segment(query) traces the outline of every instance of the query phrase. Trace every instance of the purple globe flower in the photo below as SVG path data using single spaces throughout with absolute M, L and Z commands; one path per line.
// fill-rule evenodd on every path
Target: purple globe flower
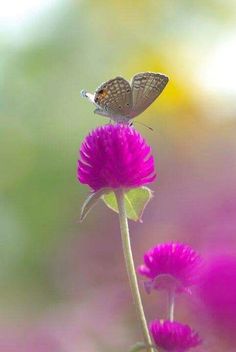
M 225 341 L 227 341 L 235 347 L 236 308 L 236 256 L 232 254 L 218 254 L 216 255 L 212 255 L 206 262 L 203 270 L 202 271 L 200 284 L 198 288 L 198 293 L 202 303 L 202 309 L 200 317 L 204 322 L 209 323 L 216 329 L 218 335 Z
M 177 322 L 171 322 L 167 320 L 161 320 L 159 321 L 157 320 L 150 323 L 149 329 L 153 337 L 154 341 L 156 345 L 161 351 L 172 352 L 184 352 L 190 349 L 190 348 L 198 346 L 201 342 L 199 335 L 188 326 Z
M 139 266 L 138 270 L 140 274 L 150 279 L 150 280 L 145 283 L 146 288 L 149 293 L 151 289 L 170 289 L 178 292 L 185 291 L 189 291 L 189 287 L 196 283 L 198 276 L 198 270 L 201 262 L 200 257 L 191 247 L 185 244 L 172 242 L 170 243 L 160 244 L 150 249 L 144 256 L 144 264 Z
M 84 184 L 88 184 L 95 192 L 103 188 L 110 188 L 114 189 L 121 188 L 135 188 L 152 182 L 156 178 L 154 167 L 154 159 L 151 153 L 151 149 L 140 134 L 135 129 L 128 125 L 116 124 L 115 125 L 109 124 L 95 129 L 86 137 L 82 144 L 80 151 L 81 158 L 78 162 L 77 176 L 80 182 Z

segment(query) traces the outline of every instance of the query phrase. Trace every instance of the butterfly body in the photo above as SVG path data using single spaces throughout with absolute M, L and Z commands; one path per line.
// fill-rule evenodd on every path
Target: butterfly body
M 117 77 L 106 82 L 100 85 L 94 95 L 83 90 L 80 94 L 85 97 L 96 106 L 94 113 L 107 117 L 119 123 L 129 123 L 129 121 L 140 114 L 150 106 L 155 99 L 160 95 L 168 82 L 168 77 L 160 73 L 145 72 L 143 73 L 139 73 L 134 76 L 130 83 L 121 77 Z

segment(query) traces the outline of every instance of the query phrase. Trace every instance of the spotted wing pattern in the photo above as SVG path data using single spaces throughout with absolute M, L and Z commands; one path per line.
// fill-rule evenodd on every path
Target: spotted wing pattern
M 98 106 L 100 110 L 103 110 L 113 117 L 117 115 L 122 116 L 128 116 L 132 108 L 132 94 L 130 85 L 128 81 L 121 77 L 117 77 L 104 83 L 98 87 L 95 93 L 94 102 Z
M 163 74 L 159 73 L 146 72 L 144 73 L 140 73 L 135 75 L 132 80 L 131 84 L 133 104 L 131 115 L 132 118 L 138 115 L 148 108 L 147 107 L 151 105 L 155 99 L 159 96 L 167 84 L 169 80 L 169 78 Z

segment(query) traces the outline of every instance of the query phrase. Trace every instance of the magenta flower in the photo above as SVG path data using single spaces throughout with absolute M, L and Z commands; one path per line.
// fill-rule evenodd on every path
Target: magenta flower
M 197 272 L 201 261 L 199 255 L 188 245 L 180 243 L 166 243 L 155 246 L 148 251 L 144 256 L 144 264 L 139 266 L 138 270 L 140 274 L 145 276 L 150 279 L 145 285 L 148 292 L 152 289 L 171 289 L 178 292 L 185 291 L 189 291 L 189 287 L 195 283 L 197 279 Z
M 190 348 L 198 346 L 201 342 L 199 335 L 188 326 L 177 322 L 171 322 L 167 320 L 163 320 L 157 321 L 157 320 L 150 323 L 149 329 L 152 335 L 156 345 L 159 348 L 163 351 L 170 352 L 184 352 L 190 349 Z
M 80 151 L 81 158 L 78 162 L 77 176 L 80 182 L 89 185 L 93 191 L 97 191 L 103 188 L 110 188 L 114 189 L 121 188 L 135 188 L 152 182 L 155 178 L 154 159 L 151 153 L 151 149 L 140 134 L 133 128 L 127 125 L 117 124 L 114 125 L 110 124 L 95 129 L 86 137 L 82 144 Z
M 218 332 L 223 339 L 230 341 L 235 346 L 236 309 L 236 256 L 231 254 L 229 255 L 225 254 L 221 255 L 217 254 L 208 259 L 202 272 L 201 281 L 198 292 L 199 296 L 203 303 L 201 319 L 204 321 L 210 321 L 212 325 Z

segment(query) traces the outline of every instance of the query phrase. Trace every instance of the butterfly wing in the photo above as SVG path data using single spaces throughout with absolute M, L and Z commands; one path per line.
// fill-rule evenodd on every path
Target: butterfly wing
M 169 80 L 169 78 L 163 74 L 159 73 L 146 72 L 140 73 L 135 75 L 132 80 L 131 84 L 132 94 L 133 106 L 131 114 L 132 118 L 138 115 L 148 108 L 161 93 L 167 84 Z
M 128 81 L 121 77 L 117 77 L 104 83 L 98 87 L 95 93 L 94 100 L 95 104 L 99 107 L 100 110 L 107 112 L 110 117 L 121 116 L 127 117 L 132 109 L 132 96 L 131 87 Z

